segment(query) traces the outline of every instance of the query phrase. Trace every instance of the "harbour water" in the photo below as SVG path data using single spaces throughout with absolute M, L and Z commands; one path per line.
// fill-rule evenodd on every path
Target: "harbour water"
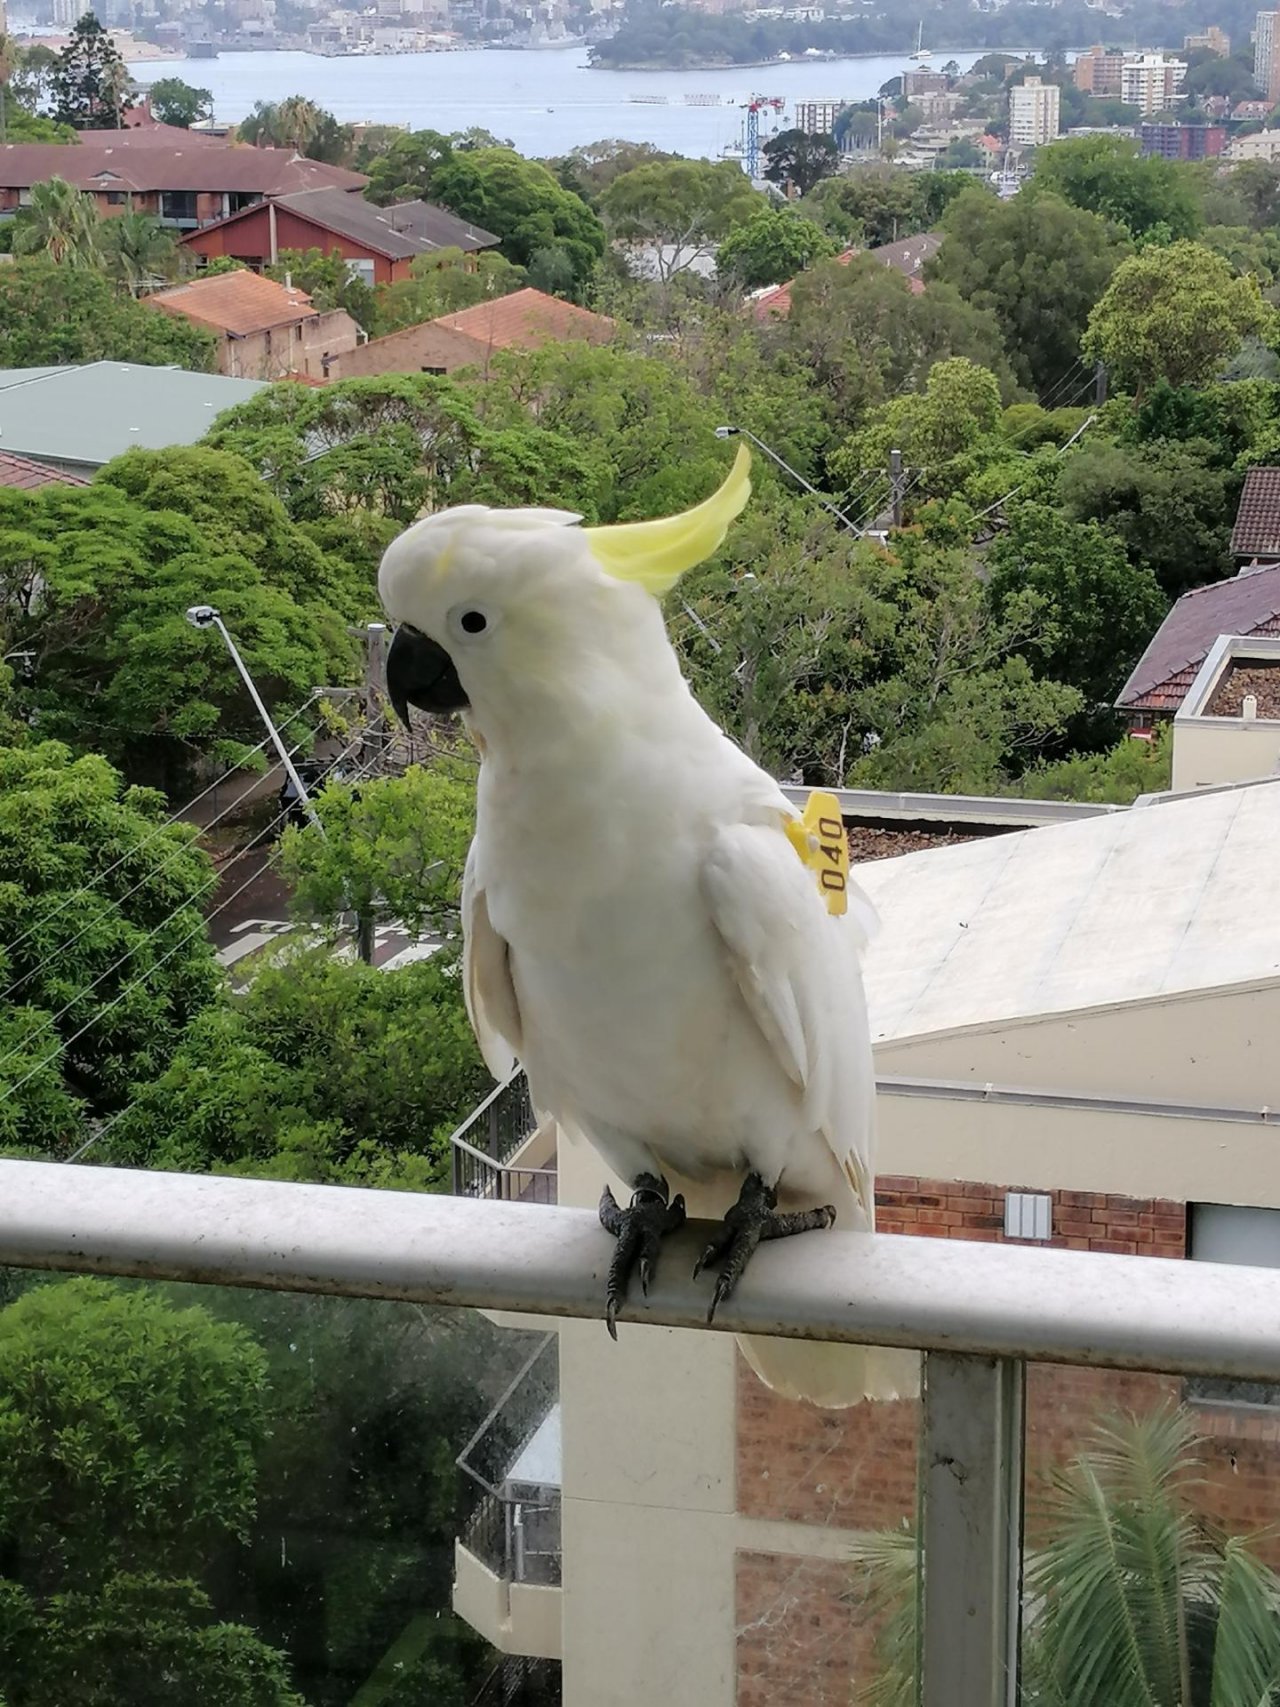
M 606 137 L 645 141 L 691 157 L 716 157 L 739 139 L 744 116 L 738 104 L 754 93 L 785 99 L 784 126 L 797 99 L 865 100 L 911 64 L 906 51 L 896 55 L 784 63 L 758 68 L 638 72 L 589 70 L 585 48 L 516 51 L 484 50 L 380 56 L 325 57 L 299 52 L 226 53 L 214 60 L 134 61 L 129 70 L 139 83 L 175 76 L 212 91 L 218 120 L 237 122 L 259 101 L 278 100 L 293 93 L 307 96 L 345 122 L 395 123 L 447 132 L 482 125 L 529 156 L 550 156 Z M 938 51 L 930 62 L 936 66 L 953 59 L 964 70 L 981 54 Z M 763 137 L 778 121 L 761 119 Z

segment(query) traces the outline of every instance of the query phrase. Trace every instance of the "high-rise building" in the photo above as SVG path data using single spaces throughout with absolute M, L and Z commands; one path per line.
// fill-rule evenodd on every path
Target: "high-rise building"
M 1280 29 L 1276 28 L 1280 12 L 1259 12 L 1255 17 L 1254 42 L 1254 79 L 1259 87 L 1266 90 L 1268 98 L 1273 103 L 1280 98 Z
M 1218 125 L 1168 123 L 1143 123 L 1140 129 L 1140 145 L 1143 156 L 1159 156 L 1172 159 L 1193 160 L 1212 158 L 1222 155 L 1227 141 L 1226 127 Z
M 793 110 L 793 127 L 809 135 L 831 135 L 834 130 L 836 116 L 849 103 L 845 100 L 831 99 L 809 99 L 795 102 Z
M 1109 50 L 1100 45 L 1096 45 L 1077 56 L 1074 65 L 1074 76 L 1076 87 L 1083 92 L 1099 97 L 1119 97 L 1121 90 L 1121 76 L 1125 55 L 1121 52 Z
M 1060 90 L 1057 84 L 1043 83 L 1039 77 L 1027 76 L 1023 83 L 1010 89 L 1010 142 L 1014 147 L 1037 146 L 1050 142 L 1058 135 L 1060 126 Z
M 1181 98 L 1178 93 L 1187 69 L 1186 63 L 1157 52 L 1143 52 L 1125 55 L 1121 72 L 1120 99 L 1127 104 L 1137 107 L 1143 115 L 1159 113 Z
M 1229 57 L 1231 49 L 1230 38 L 1216 25 L 1211 25 L 1203 32 L 1185 35 L 1183 45 L 1185 53 L 1200 50 L 1207 50 L 1221 57 Z

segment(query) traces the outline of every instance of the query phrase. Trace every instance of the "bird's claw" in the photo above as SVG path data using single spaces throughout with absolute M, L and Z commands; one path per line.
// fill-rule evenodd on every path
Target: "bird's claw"
M 605 1323 L 611 1338 L 617 1341 L 616 1318 L 626 1297 L 628 1283 L 633 1270 L 638 1270 L 642 1291 L 647 1296 L 653 1276 L 661 1239 L 681 1226 L 685 1219 L 685 1204 L 681 1194 L 668 1202 L 669 1188 L 664 1179 L 648 1174 L 637 1177 L 631 1202 L 627 1209 L 620 1208 L 607 1184 L 602 1194 L 599 1209 L 601 1224 L 618 1240 L 607 1277 Z
M 717 1263 L 721 1264 L 707 1316 L 708 1324 L 712 1323 L 719 1307 L 733 1292 L 758 1244 L 763 1241 L 830 1227 L 836 1219 L 835 1206 L 827 1205 L 812 1210 L 779 1214 L 776 1210 L 776 1194 L 758 1175 L 750 1174 L 744 1182 L 738 1201 L 732 1206 L 695 1265 L 694 1279 L 706 1268 Z

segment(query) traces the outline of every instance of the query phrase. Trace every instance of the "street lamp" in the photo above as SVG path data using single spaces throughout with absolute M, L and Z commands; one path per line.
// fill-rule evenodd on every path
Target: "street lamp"
M 267 731 L 279 759 L 311 824 L 324 836 L 324 831 L 299 774 L 236 646 L 217 609 L 208 605 L 195 605 L 186 610 L 186 620 L 195 628 L 202 631 L 214 628 L 219 632 Z
M 717 439 L 727 439 L 733 437 L 745 437 L 773 462 L 784 471 L 802 488 L 817 499 L 824 509 L 844 526 L 860 538 L 865 536 L 864 530 L 860 528 L 778 453 L 751 431 L 734 425 L 721 425 L 714 430 Z

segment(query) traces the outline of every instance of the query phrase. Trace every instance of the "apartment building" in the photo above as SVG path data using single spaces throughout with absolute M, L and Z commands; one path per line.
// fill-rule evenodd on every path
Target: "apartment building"
M 1258 87 L 1266 91 L 1269 102 L 1273 104 L 1280 96 L 1280 30 L 1277 26 L 1280 13 L 1269 11 L 1256 14 L 1253 38 L 1254 46 L 1254 80 Z
M 1058 136 L 1060 128 L 1060 88 L 1054 83 L 1044 83 L 1037 76 L 1027 76 L 1022 84 L 1012 87 L 1009 92 L 1010 110 L 1009 141 L 1015 147 L 1039 146 L 1050 142 Z
M 1121 71 L 1120 97 L 1122 101 L 1137 108 L 1145 115 L 1162 111 L 1182 98 L 1179 92 L 1187 70 L 1186 62 L 1158 53 L 1145 52 L 1125 56 Z
M 1079 54 L 1074 63 L 1073 74 L 1076 87 L 1083 92 L 1098 97 L 1119 97 L 1121 92 L 1121 75 L 1126 55 L 1122 52 L 1107 49 L 1100 45 L 1096 45 Z

